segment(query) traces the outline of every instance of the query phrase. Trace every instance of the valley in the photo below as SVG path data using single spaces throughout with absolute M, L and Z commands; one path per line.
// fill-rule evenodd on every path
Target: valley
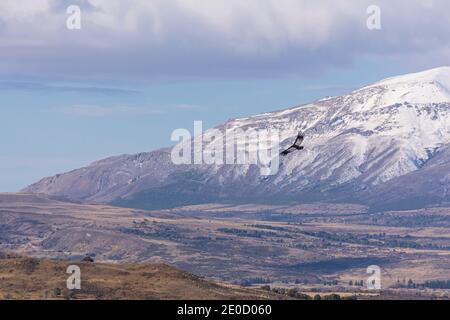
M 88 254 L 97 261 L 108 263 L 164 263 L 209 279 L 247 287 L 297 288 L 303 292 L 319 293 L 334 292 L 365 295 L 372 293 L 359 283 L 367 279 L 366 267 L 377 264 L 382 270 L 381 278 L 383 289 L 425 295 L 446 295 L 448 291 L 421 287 L 426 281 L 449 280 L 450 250 L 449 208 L 431 208 L 408 211 L 370 212 L 363 206 L 350 204 L 256 205 L 208 204 L 161 210 L 140 210 L 98 205 L 69 203 L 36 195 L 24 194 L 1 194 L 0 199 L 0 246 L 1 250 L 39 258 L 49 258 L 79 261 Z

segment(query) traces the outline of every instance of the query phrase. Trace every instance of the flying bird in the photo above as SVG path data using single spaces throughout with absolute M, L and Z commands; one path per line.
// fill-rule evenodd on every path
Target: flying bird
M 303 133 L 300 132 L 297 137 L 293 145 L 281 153 L 282 156 L 286 156 L 291 153 L 297 151 L 299 151 L 304 149 L 304 146 L 301 146 L 302 143 L 304 139 L 304 137 Z

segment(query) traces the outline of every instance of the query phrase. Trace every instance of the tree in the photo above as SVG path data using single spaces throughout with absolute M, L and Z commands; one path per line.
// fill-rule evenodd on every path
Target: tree
M 287 291 L 287 295 L 290 297 L 296 297 L 297 293 L 298 293 L 297 289 L 290 289 Z
M 93 263 L 94 261 L 94 260 L 91 256 L 87 255 L 82 261 L 84 262 Z
M 331 294 L 326 296 L 325 295 L 324 300 L 341 300 L 341 299 L 340 295 L 335 294 Z

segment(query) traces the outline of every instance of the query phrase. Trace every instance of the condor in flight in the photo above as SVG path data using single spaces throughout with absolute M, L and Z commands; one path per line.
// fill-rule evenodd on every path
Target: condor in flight
M 297 151 L 303 150 L 305 148 L 302 146 L 301 145 L 304 139 L 304 137 L 303 133 L 300 132 L 297 137 L 293 145 L 281 153 L 282 156 L 286 156 L 291 153 Z

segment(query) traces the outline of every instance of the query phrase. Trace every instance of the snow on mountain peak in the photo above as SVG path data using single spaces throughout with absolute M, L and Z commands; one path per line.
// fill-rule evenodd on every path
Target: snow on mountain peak
M 385 79 L 356 91 L 363 91 L 378 90 L 378 95 L 380 95 L 378 99 L 379 103 L 384 106 L 401 102 L 418 103 L 435 103 L 450 102 L 450 67 L 441 67 L 416 73 L 408 74 Z
M 392 85 L 403 84 L 407 83 L 410 84 L 421 83 L 434 82 L 438 82 L 445 86 L 450 87 L 450 67 L 441 67 L 437 68 L 431 69 L 425 71 L 403 75 L 389 78 L 379 81 L 368 87 L 384 85 L 388 86 Z

